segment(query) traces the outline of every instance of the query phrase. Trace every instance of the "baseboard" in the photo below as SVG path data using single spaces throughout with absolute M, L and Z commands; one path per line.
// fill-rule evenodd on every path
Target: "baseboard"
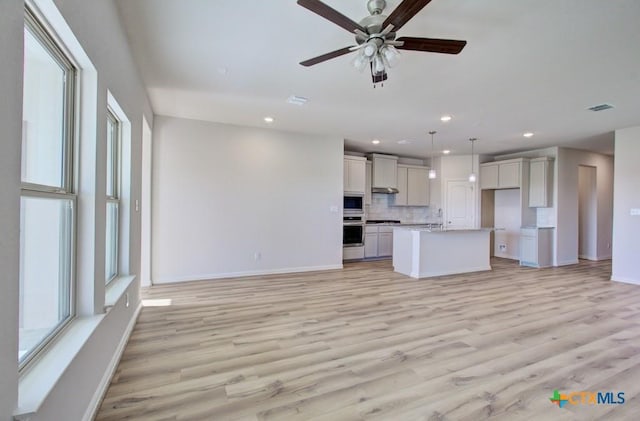
M 596 260 L 600 261 L 605 260 L 612 260 L 612 255 L 610 254 L 606 255 L 603 255 L 597 256 Z
M 556 266 L 561 266 L 574 265 L 579 263 L 579 260 L 575 259 L 576 260 L 569 260 L 565 261 L 557 262 Z
M 494 253 L 494 257 L 509 259 L 514 260 L 519 260 L 519 256 L 509 255 L 511 254 L 498 253 Z
M 625 283 L 629 284 L 640 285 L 640 279 L 635 279 L 624 277 L 622 277 L 612 274 L 611 279 L 613 281 Z
M 485 271 L 491 271 L 492 267 L 490 265 L 486 266 L 471 267 L 467 268 L 460 271 L 453 273 L 450 271 L 428 271 L 419 273 L 419 276 L 416 277 L 414 272 L 411 273 L 411 277 L 418 278 L 425 278 L 430 277 L 445 276 L 455 274 L 467 273 Z
M 155 285 L 161 284 L 182 282 L 206 280 L 255 276 L 274 275 L 281 274 L 305 272 L 329 270 L 336 270 L 344 268 L 343 267 L 342 263 L 337 265 L 313 266 L 286 268 L 267 270 L 245 271 L 221 273 L 202 275 L 198 275 L 178 277 L 167 277 L 155 279 L 153 283 Z
M 127 343 L 136 323 L 143 304 L 140 302 L 133 315 L 127 327 L 122 336 L 122 338 L 107 368 L 103 377 L 100 382 L 98 387 L 92 398 L 84 415 L 82 421 L 92 421 L 96 416 L 103 398 L 106 393 L 119 362 L 125 349 Z

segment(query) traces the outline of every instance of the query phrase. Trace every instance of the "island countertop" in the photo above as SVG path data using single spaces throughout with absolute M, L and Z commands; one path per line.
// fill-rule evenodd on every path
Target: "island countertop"
M 419 231 L 433 233 L 453 233 L 458 232 L 456 233 L 471 232 L 490 232 L 494 230 L 494 228 L 472 228 L 458 229 L 436 228 L 432 228 L 417 226 L 395 226 L 394 228 L 398 230 L 402 230 Z

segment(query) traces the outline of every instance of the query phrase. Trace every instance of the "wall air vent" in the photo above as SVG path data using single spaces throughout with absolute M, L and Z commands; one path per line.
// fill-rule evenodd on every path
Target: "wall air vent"
M 614 108 L 614 106 L 610 104 L 602 103 L 604 104 L 599 104 L 588 108 L 588 110 L 596 112 Z

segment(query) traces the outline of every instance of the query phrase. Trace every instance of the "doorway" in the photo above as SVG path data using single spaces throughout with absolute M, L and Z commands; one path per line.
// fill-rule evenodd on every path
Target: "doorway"
M 578 169 L 578 257 L 582 259 L 593 260 L 597 260 L 597 230 L 598 226 L 597 215 L 597 171 L 596 167 L 580 165 Z
M 446 198 L 446 211 L 445 226 L 449 229 L 467 229 L 475 227 L 475 215 L 476 211 L 475 196 L 475 185 L 467 181 L 452 181 L 447 181 Z

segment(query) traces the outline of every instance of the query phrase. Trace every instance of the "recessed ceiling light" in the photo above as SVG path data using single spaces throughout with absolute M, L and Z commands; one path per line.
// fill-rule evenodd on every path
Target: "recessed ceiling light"
M 266 123 L 272 123 L 274 122 L 274 118 L 270 117 L 265 117 L 264 120 Z
M 450 154 L 451 151 L 449 150 L 443 150 L 442 153 L 446 155 Z
M 453 118 L 449 115 L 444 115 L 439 119 L 443 122 L 447 122 L 451 120 Z
M 376 139 L 375 139 L 371 141 L 372 144 L 376 144 L 376 145 L 380 143 L 380 140 Z
M 524 137 L 529 138 L 533 137 L 534 135 L 535 134 L 531 132 L 527 132 L 523 134 Z
M 396 143 L 403 145 L 411 144 L 413 142 L 410 140 L 404 139 L 399 141 Z

